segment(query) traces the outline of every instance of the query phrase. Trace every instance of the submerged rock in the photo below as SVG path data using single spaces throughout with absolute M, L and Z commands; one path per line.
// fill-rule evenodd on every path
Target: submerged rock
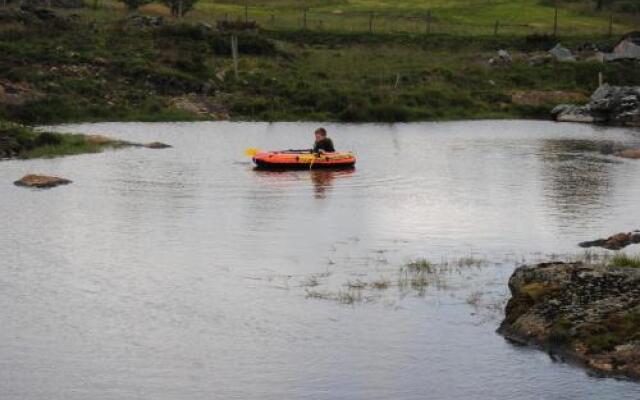
M 625 149 L 614 154 L 616 155 L 623 158 L 634 159 L 640 159 L 640 149 Z
M 151 149 L 163 149 L 170 148 L 173 146 L 164 143 L 158 142 L 152 142 L 150 143 L 144 144 L 144 147 Z
M 595 266 L 579 263 L 550 263 L 519 267 L 509 279 L 509 286 L 512 296 L 506 307 L 505 318 L 498 331 L 508 339 L 523 344 L 535 345 L 578 362 L 604 373 L 624 375 L 640 380 L 640 268 L 616 268 L 603 265 Z
M 72 181 L 68 179 L 52 176 L 41 175 L 29 174 L 14 182 L 14 184 L 18 186 L 40 188 L 50 188 L 55 187 L 60 185 L 64 185 L 72 183 Z
M 619 250 L 631 244 L 640 243 L 640 231 L 636 231 L 628 233 L 619 233 L 615 235 L 609 237 L 605 239 L 599 239 L 592 241 L 583 242 L 578 245 L 581 247 L 587 248 L 590 247 L 600 247 L 611 250 Z

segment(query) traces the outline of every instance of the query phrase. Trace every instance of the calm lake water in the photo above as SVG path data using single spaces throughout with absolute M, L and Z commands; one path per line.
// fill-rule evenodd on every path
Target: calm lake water
M 101 134 L 144 142 L 160 140 L 175 146 L 167 150 L 131 149 L 47 160 L 0 162 L 0 398 L 4 400 L 145 399 L 639 399 L 640 384 L 594 377 L 574 366 L 554 362 L 543 352 L 513 346 L 495 333 L 509 292 L 505 284 L 514 268 L 522 263 L 582 254 L 576 243 L 640 227 L 640 161 L 620 160 L 605 153 L 613 146 L 640 145 L 640 131 L 527 121 L 490 121 L 386 125 L 327 125 L 338 148 L 356 150 L 360 159 L 354 172 L 256 172 L 243 153 L 246 147 L 273 149 L 310 147 L 315 124 L 287 123 L 113 123 L 61 126 L 57 130 Z M 11 182 L 27 173 L 57 174 L 74 180 L 73 185 L 42 191 L 14 187 Z M 423 285 L 407 285 L 399 268 L 405 263 L 423 257 L 438 265 L 439 272 Z M 380 288 L 356 288 L 376 282 Z

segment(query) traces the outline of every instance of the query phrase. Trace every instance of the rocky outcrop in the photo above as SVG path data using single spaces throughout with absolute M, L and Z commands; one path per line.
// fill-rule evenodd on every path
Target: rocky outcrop
M 39 175 L 31 174 L 25 176 L 18 180 L 14 182 L 15 185 L 24 187 L 39 188 L 51 188 L 62 185 L 66 185 L 72 183 L 72 181 L 67 179 L 53 176 Z
M 629 87 L 611 86 L 605 83 L 593 93 L 588 104 L 581 106 L 569 104 L 560 105 L 554 108 L 551 113 L 555 120 L 565 122 L 572 122 L 603 123 L 621 126 L 640 126 L 640 87 Z
M 640 268 L 616 268 L 603 265 L 597 266 L 579 263 L 550 263 L 519 267 L 509 279 L 509 286 L 512 296 L 507 305 L 505 318 L 498 331 L 508 339 L 523 344 L 539 346 L 564 359 L 576 361 L 598 371 L 640 379 Z
M 580 243 L 579 246 L 584 248 L 595 247 L 601 247 L 610 250 L 619 250 L 625 247 L 636 243 L 640 243 L 640 231 L 634 231 L 627 233 L 619 233 L 615 235 L 609 237 L 605 239 L 599 239 L 592 241 L 588 241 Z

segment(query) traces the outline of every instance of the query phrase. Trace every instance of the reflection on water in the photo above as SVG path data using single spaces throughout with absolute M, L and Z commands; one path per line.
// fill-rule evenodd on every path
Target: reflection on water
M 275 182 L 272 186 L 274 190 L 277 190 L 278 184 L 295 181 L 304 181 L 308 179 L 313 184 L 314 196 L 317 200 L 326 198 L 327 194 L 330 190 L 335 179 L 341 179 L 348 178 L 355 173 L 355 168 L 347 169 L 313 169 L 306 171 L 274 171 L 254 169 L 255 174 L 260 178 L 262 184 L 269 186 L 269 181 Z
M 549 197 L 558 211 L 558 215 L 562 218 L 577 219 L 583 218 L 584 214 L 597 210 L 608 203 L 607 199 L 612 189 L 612 180 L 615 179 L 614 170 L 617 162 L 610 156 L 613 152 L 614 143 L 610 141 L 602 141 L 567 139 L 547 139 L 542 142 L 542 156 L 543 180 Z
M 345 178 L 350 176 L 354 173 L 355 169 L 348 169 L 344 170 L 314 170 L 309 173 L 312 183 L 313 181 L 315 197 L 318 199 L 322 199 L 326 197 L 326 192 L 331 188 L 333 180 L 336 179 Z
M 511 346 L 495 333 L 510 271 L 524 261 L 579 253 L 578 242 L 640 227 L 637 210 L 640 193 L 640 162 L 615 159 L 607 149 L 639 145 L 640 137 L 632 130 L 524 121 L 473 121 L 456 123 L 327 126 L 338 148 L 359 153 L 357 169 L 346 171 L 257 172 L 242 154 L 245 148 L 283 149 L 305 147 L 316 124 L 208 123 L 77 125 L 58 129 L 111 135 L 138 142 L 163 141 L 175 147 L 161 151 L 134 149 L 49 160 L 0 162 L 0 222 L 0 360 L 0 398 L 5 399 L 267 399 L 422 399 L 638 399 L 638 384 L 607 379 L 598 380 L 571 366 L 552 362 L 543 352 Z M 73 185 L 48 191 L 22 190 L 9 183 L 30 171 L 71 177 Z M 425 258 L 425 267 L 407 275 L 406 262 Z

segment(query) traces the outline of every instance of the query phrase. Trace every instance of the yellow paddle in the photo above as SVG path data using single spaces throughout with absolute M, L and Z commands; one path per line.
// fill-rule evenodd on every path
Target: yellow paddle
M 249 157 L 253 157 L 260 152 L 260 150 L 256 148 L 247 148 L 245 151 L 245 155 Z

